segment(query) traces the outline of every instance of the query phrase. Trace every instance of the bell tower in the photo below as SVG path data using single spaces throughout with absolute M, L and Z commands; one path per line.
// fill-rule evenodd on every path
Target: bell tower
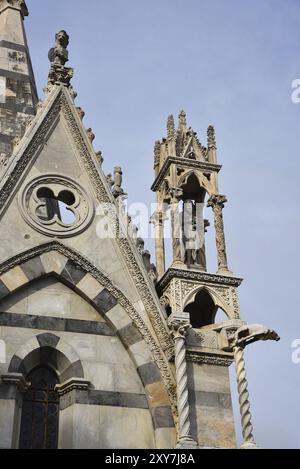
M 0 173 L 7 165 L 15 144 L 19 141 L 24 134 L 29 122 L 36 113 L 36 107 L 38 99 L 35 81 L 23 22 L 28 13 L 27 7 L 24 0 L 0 0 Z
M 158 275 L 157 292 L 169 318 L 169 325 L 175 336 L 179 325 L 189 328 L 181 337 L 185 342 L 185 347 L 180 351 L 186 354 L 187 367 L 186 376 L 189 397 L 186 403 L 190 408 L 189 436 L 201 446 L 224 447 L 234 446 L 235 441 L 228 367 L 234 361 L 230 349 L 224 348 L 224 338 L 230 326 L 234 330 L 242 325 L 237 290 L 243 279 L 235 277 L 229 269 L 227 259 L 223 218 L 223 211 L 227 198 L 219 193 L 218 176 L 222 166 L 217 163 L 217 150 L 214 127 L 209 126 L 207 133 L 207 146 L 202 145 L 193 129 L 187 125 L 186 113 L 182 110 L 179 115 L 179 124 L 176 130 L 173 115 L 167 118 L 167 137 L 155 143 L 154 158 L 155 180 L 151 188 L 156 194 L 156 211 L 151 220 L 155 226 L 156 260 Z M 208 272 L 205 245 L 205 236 L 210 224 L 203 214 L 208 206 L 213 212 L 218 264 L 216 272 Z M 221 323 L 215 322 L 218 310 L 223 311 L 228 318 Z M 167 219 L 171 226 L 171 241 L 164 236 Z M 181 365 L 175 352 L 176 373 L 180 375 L 179 380 L 183 378 L 180 372 Z M 170 261 L 169 268 L 165 268 L 168 257 Z M 179 394 L 177 408 L 181 407 Z

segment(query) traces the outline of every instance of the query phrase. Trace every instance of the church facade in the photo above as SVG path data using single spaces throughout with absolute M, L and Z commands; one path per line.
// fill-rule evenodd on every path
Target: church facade
M 223 213 L 226 197 L 219 193 L 218 178 L 221 168 L 218 162 L 214 127 L 209 126 L 206 146 L 202 145 L 193 129 L 188 126 L 186 114 L 180 111 L 178 126 L 169 115 L 166 138 L 155 143 L 153 192 L 156 196 L 156 210 L 151 219 L 154 226 L 156 262 L 151 264 L 150 255 L 125 209 L 121 167 L 116 167 L 113 176 L 104 174 L 102 153 L 93 148 L 94 133 L 83 125 L 84 111 L 76 106 L 76 94 L 71 85 L 73 70 L 67 66 L 69 37 L 64 30 L 56 34 L 54 47 L 49 51 L 50 70 L 43 100 L 38 99 L 23 22 L 28 11 L 24 0 L 0 0 L 0 381 L 0 448 L 103 448 L 107 449 L 162 448 L 235 448 L 236 444 L 228 366 L 235 363 L 244 441 L 243 448 L 255 448 L 244 360 L 244 347 L 257 340 L 279 340 L 276 333 L 259 325 L 248 325 L 241 319 L 238 291 L 241 281 L 228 268 L 224 230 Z M 218 267 L 216 272 L 206 272 L 205 236 L 208 226 L 203 214 L 204 204 L 211 208 L 214 218 Z M 167 245 L 164 226 L 168 216 L 172 226 L 171 263 L 167 265 Z M 217 310 L 222 310 L 227 317 L 223 322 L 216 322 Z

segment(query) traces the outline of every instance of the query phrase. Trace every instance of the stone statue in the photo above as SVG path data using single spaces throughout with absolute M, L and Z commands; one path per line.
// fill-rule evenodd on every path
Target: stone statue
M 69 37 L 65 30 L 61 30 L 63 31 L 58 32 L 55 37 L 55 47 L 50 49 L 48 56 L 51 63 L 52 64 L 58 66 L 64 67 L 66 63 L 68 60 L 69 55 L 67 49 L 67 47 L 69 43 Z
M 48 54 L 49 59 L 51 63 L 51 66 L 48 78 L 48 84 L 45 90 L 46 94 L 51 91 L 51 85 L 59 84 L 69 87 L 72 97 L 75 98 L 76 97 L 76 93 L 70 85 L 74 70 L 71 68 L 65 67 L 66 61 L 67 63 L 69 59 L 69 55 L 67 49 L 69 42 L 69 37 L 66 31 L 62 30 L 56 34 L 55 39 L 55 46 L 51 48 Z
M 123 188 L 122 190 L 123 175 L 121 167 L 115 167 L 114 170 L 114 181 L 113 194 L 116 198 L 120 196 L 121 195 L 126 195 L 124 192 Z
M 202 224 L 200 220 L 197 219 L 197 215 L 196 204 L 192 200 L 188 199 L 184 203 L 183 217 L 182 224 L 183 233 L 182 238 L 184 253 L 183 260 L 186 265 L 190 266 L 195 265 L 200 267 L 206 270 L 206 262 L 204 238 L 204 233 L 205 231 L 204 220 Z

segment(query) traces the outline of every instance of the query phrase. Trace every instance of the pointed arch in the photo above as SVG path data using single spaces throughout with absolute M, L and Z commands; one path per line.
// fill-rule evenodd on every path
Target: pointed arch
M 208 285 L 197 287 L 192 290 L 188 294 L 185 298 L 183 304 L 183 309 L 186 310 L 186 308 L 196 300 L 196 296 L 203 290 L 207 292 L 207 293 L 212 299 L 216 307 L 221 309 L 229 319 L 235 319 L 235 313 L 232 307 L 227 304 L 221 295 L 212 287 Z
M 57 241 L 53 241 L 22 253 L 0 265 L 0 300 L 40 278 L 51 275 L 57 278 L 75 291 L 87 301 L 93 305 L 95 309 L 105 317 L 131 356 L 145 389 L 155 428 L 174 428 L 174 422 L 173 418 L 176 398 L 174 390 L 174 379 L 170 372 L 167 361 L 148 328 L 135 309 L 125 295 L 112 281 L 107 274 L 94 266 L 91 262 L 75 251 Z M 122 319 L 120 322 L 120 307 L 122 311 Z
M 211 196 L 214 192 L 213 186 L 212 184 L 201 172 L 194 169 L 189 169 L 181 175 L 178 182 L 178 186 L 181 187 L 186 183 L 191 176 L 195 176 L 200 186 L 201 187 Z

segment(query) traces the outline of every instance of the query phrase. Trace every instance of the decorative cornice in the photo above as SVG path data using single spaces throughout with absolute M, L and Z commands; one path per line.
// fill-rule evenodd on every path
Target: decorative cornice
M 18 389 L 23 393 L 27 391 L 30 385 L 25 379 L 22 373 L 6 373 L 8 374 L 3 374 L 1 378 L 3 383 L 9 385 L 17 386 Z
M 183 166 L 187 168 L 197 169 L 203 172 L 210 173 L 214 172 L 219 173 L 222 167 L 223 166 L 203 161 L 196 160 L 192 160 L 187 158 L 179 157 L 168 156 L 159 172 L 159 173 L 150 190 L 155 191 L 159 190 L 164 180 L 171 165 L 174 164 L 178 166 Z
M 195 281 L 204 282 L 210 283 L 216 285 L 228 285 L 236 287 L 240 286 L 243 280 L 243 279 L 235 277 L 230 276 L 226 276 L 197 271 L 185 270 L 170 268 L 159 281 L 157 285 L 157 289 L 160 294 L 163 290 L 173 278 L 186 279 Z
M 224 366 L 229 367 L 233 362 L 233 355 L 228 354 L 227 356 L 218 354 L 210 354 L 187 349 L 186 355 L 187 361 L 198 364 L 203 364 L 219 366 Z
M 63 383 L 58 385 L 56 385 L 55 389 L 58 393 L 60 397 L 74 390 L 88 391 L 91 383 L 87 380 L 80 378 L 70 378 L 70 379 Z

